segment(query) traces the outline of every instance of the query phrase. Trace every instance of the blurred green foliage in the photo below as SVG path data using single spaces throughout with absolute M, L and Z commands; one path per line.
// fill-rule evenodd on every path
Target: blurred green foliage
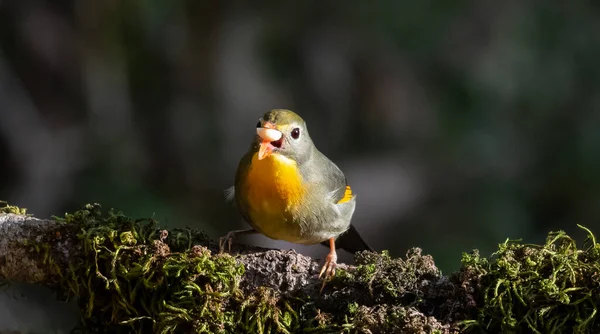
M 563 229 L 579 238 L 575 223 L 597 228 L 600 211 L 600 131 L 600 70 L 596 63 L 600 56 L 600 9 L 596 3 L 547 1 L 493 2 L 380 1 L 376 2 L 229 3 L 184 1 L 90 1 L 0 2 L 0 174 L 0 197 L 28 208 L 38 216 L 72 210 L 94 200 L 139 216 L 154 215 L 165 222 L 184 222 L 202 228 L 215 237 L 241 225 L 239 215 L 223 201 L 222 190 L 231 185 L 237 161 L 246 149 L 256 120 L 267 109 L 284 107 L 295 110 L 306 119 L 317 146 L 341 166 L 360 197 L 354 223 L 376 249 L 388 249 L 397 255 L 416 245 L 433 254 L 442 270 L 457 270 L 456 256 L 466 249 L 478 248 L 489 254 L 494 244 L 508 237 L 540 242 L 549 230 Z

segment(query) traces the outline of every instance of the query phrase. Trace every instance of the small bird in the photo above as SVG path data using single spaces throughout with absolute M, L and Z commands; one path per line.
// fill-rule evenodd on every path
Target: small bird
M 299 244 L 316 244 L 321 243 L 330 247 L 330 251 L 320 272 L 319 277 L 324 277 L 323 284 L 335 276 L 335 269 L 337 264 L 336 239 L 341 236 L 338 243 L 340 248 L 353 252 L 364 250 L 371 250 L 351 224 L 351 220 L 356 204 L 356 198 L 343 173 L 335 164 L 316 148 L 309 135 L 306 124 L 300 116 L 290 110 L 276 109 L 266 112 L 256 125 L 256 134 L 248 151 L 242 158 L 237 169 L 234 186 L 225 191 L 229 200 L 235 199 L 236 206 L 243 217 L 252 227 L 251 229 L 231 231 L 221 240 L 221 250 L 225 242 L 231 243 L 233 237 L 241 234 L 260 233 L 272 239 L 281 240 Z

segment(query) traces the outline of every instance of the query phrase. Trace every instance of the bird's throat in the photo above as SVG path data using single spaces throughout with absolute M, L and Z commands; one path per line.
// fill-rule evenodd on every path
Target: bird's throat
M 295 161 L 279 154 L 272 154 L 262 159 L 258 160 L 258 152 L 253 156 L 250 169 L 245 183 L 247 186 L 247 198 L 250 204 L 252 220 L 259 225 L 261 221 L 266 221 L 279 218 L 279 220 L 296 207 L 301 201 L 304 195 L 305 191 L 301 174 Z

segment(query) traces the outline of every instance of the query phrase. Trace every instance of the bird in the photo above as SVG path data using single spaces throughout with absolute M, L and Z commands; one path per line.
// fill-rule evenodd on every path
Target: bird
M 337 262 L 336 241 L 338 247 L 353 253 L 365 250 L 373 251 L 362 238 L 351 222 L 356 206 L 356 195 L 352 190 L 340 168 L 316 148 L 309 134 L 306 122 L 295 112 L 285 109 L 274 109 L 265 113 L 258 121 L 251 145 L 240 161 L 236 172 L 234 185 L 226 190 L 226 196 L 229 201 L 234 201 L 239 213 L 252 228 L 231 231 L 219 241 L 221 250 L 228 241 L 230 247 L 234 237 L 245 234 L 260 233 L 272 239 L 307 245 L 322 244 L 329 247 L 329 251 L 319 275 L 323 280 L 322 290 L 326 282 L 334 278 Z

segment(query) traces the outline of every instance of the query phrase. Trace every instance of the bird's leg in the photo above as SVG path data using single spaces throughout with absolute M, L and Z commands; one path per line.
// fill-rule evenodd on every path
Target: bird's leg
M 335 238 L 329 238 L 330 247 L 330 251 L 326 258 L 325 263 L 320 272 L 319 278 L 323 277 L 323 283 L 320 291 L 322 291 L 327 281 L 330 281 L 335 275 L 335 269 L 337 265 L 337 255 L 335 245 Z
M 236 230 L 228 232 L 225 236 L 220 238 L 219 241 L 219 253 L 223 253 L 225 244 L 227 243 L 228 245 L 228 252 L 232 251 L 231 250 L 231 246 L 234 238 L 237 236 L 241 235 L 258 233 L 258 231 L 253 228 L 249 228 L 251 229 Z

